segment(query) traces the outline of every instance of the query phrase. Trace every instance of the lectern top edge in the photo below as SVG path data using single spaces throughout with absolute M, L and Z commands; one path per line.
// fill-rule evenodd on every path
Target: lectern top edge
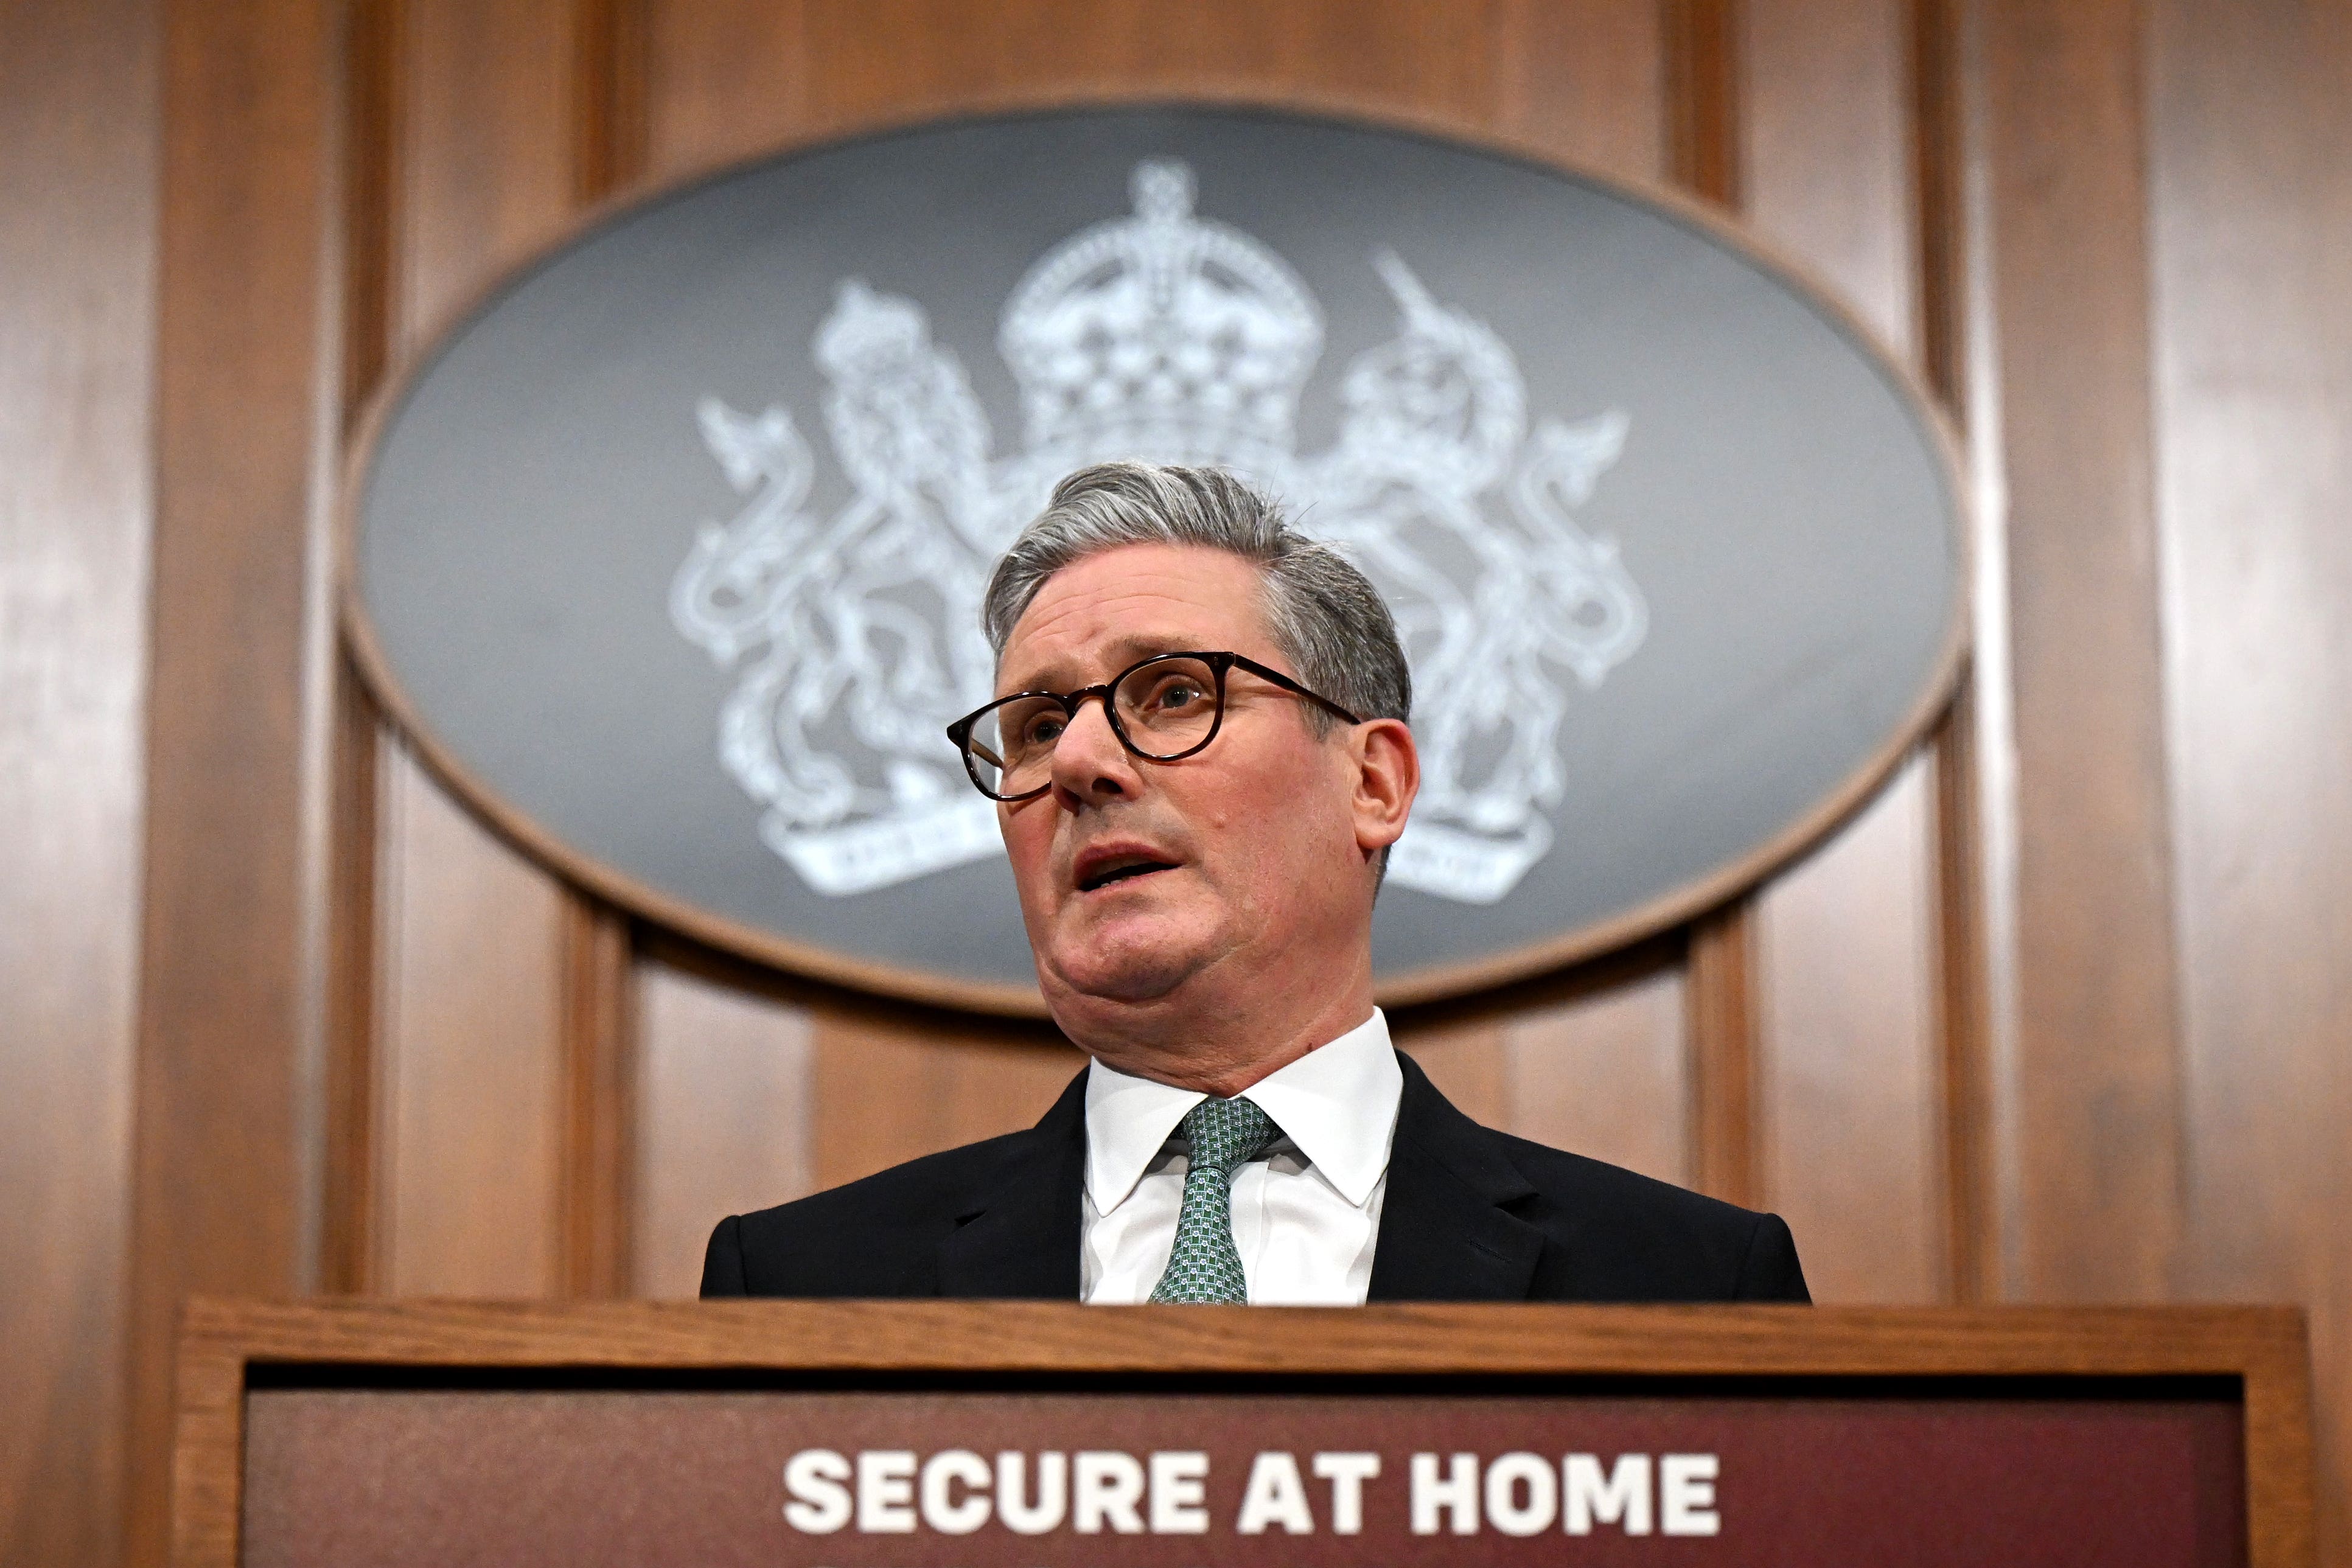
M 184 1316 L 184 1349 L 246 1361 L 495 1366 L 742 1367 L 835 1371 L 1134 1372 L 1683 1375 L 2259 1375 L 2273 1366 L 2307 1364 L 2302 1312 L 2282 1306 L 1930 1308 L 1730 1306 L 1390 1305 L 1347 1309 L 1105 1308 L 1046 1301 L 801 1301 L 541 1303 L 446 1301 L 273 1302 L 197 1298 Z

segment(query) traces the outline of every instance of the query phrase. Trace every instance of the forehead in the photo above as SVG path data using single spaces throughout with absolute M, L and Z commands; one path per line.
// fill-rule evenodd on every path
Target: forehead
M 1000 663 L 1000 691 L 1087 683 L 1151 653 L 1177 649 L 1230 650 L 1265 659 L 1270 654 L 1261 609 L 1261 578 L 1255 565 L 1229 552 L 1195 546 L 1145 544 L 1118 547 L 1080 559 L 1049 577 L 1016 623 Z

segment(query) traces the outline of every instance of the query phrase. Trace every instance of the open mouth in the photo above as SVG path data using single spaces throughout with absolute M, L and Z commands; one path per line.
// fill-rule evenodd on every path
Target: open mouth
M 1141 854 L 1109 856 L 1087 867 L 1077 879 L 1076 884 L 1081 893 L 1089 893 L 1118 883 L 1131 881 L 1171 869 L 1173 863 Z

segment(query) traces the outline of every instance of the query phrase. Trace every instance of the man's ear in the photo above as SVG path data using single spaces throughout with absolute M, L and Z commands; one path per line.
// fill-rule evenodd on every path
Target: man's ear
M 1421 780 L 1417 747 L 1406 724 L 1393 718 L 1379 718 L 1357 726 L 1349 737 L 1355 784 L 1351 804 L 1358 846 L 1369 857 L 1393 843 L 1402 833 Z

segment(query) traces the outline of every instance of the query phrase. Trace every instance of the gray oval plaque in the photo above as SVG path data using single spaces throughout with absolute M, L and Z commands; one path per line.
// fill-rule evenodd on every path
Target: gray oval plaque
M 1362 563 L 1393 601 L 1413 659 L 1427 785 L 1380 904 L 1374 949 L 1387 995 L 1425 996 L 1521 974 L 1659 927 L 1768 870 L 1861 796 L 1936 706 L 1955 661 L 1962 582 L 1955 483 L 1930 415 L 1841 313 L 1699 218 L 1584 177 L 1422 134 L 1234 109 L 1150 108 L 957 120 L 793 154 L 649 201 L 604 222 L 502 287 L 403 383 L 369 451 L 352 523 L 356 641 L 389 705 L 474 803 L 563 869 L 661 921 L 762 959 L 951 1003 L 1034 1007 L 1029 956 L 990 808 L 964 781 L 941 727 L 990 693 L 976 601 L 991 560 L 1069 468 L 1114 455 L 1230 465 L 1268 486 Z

